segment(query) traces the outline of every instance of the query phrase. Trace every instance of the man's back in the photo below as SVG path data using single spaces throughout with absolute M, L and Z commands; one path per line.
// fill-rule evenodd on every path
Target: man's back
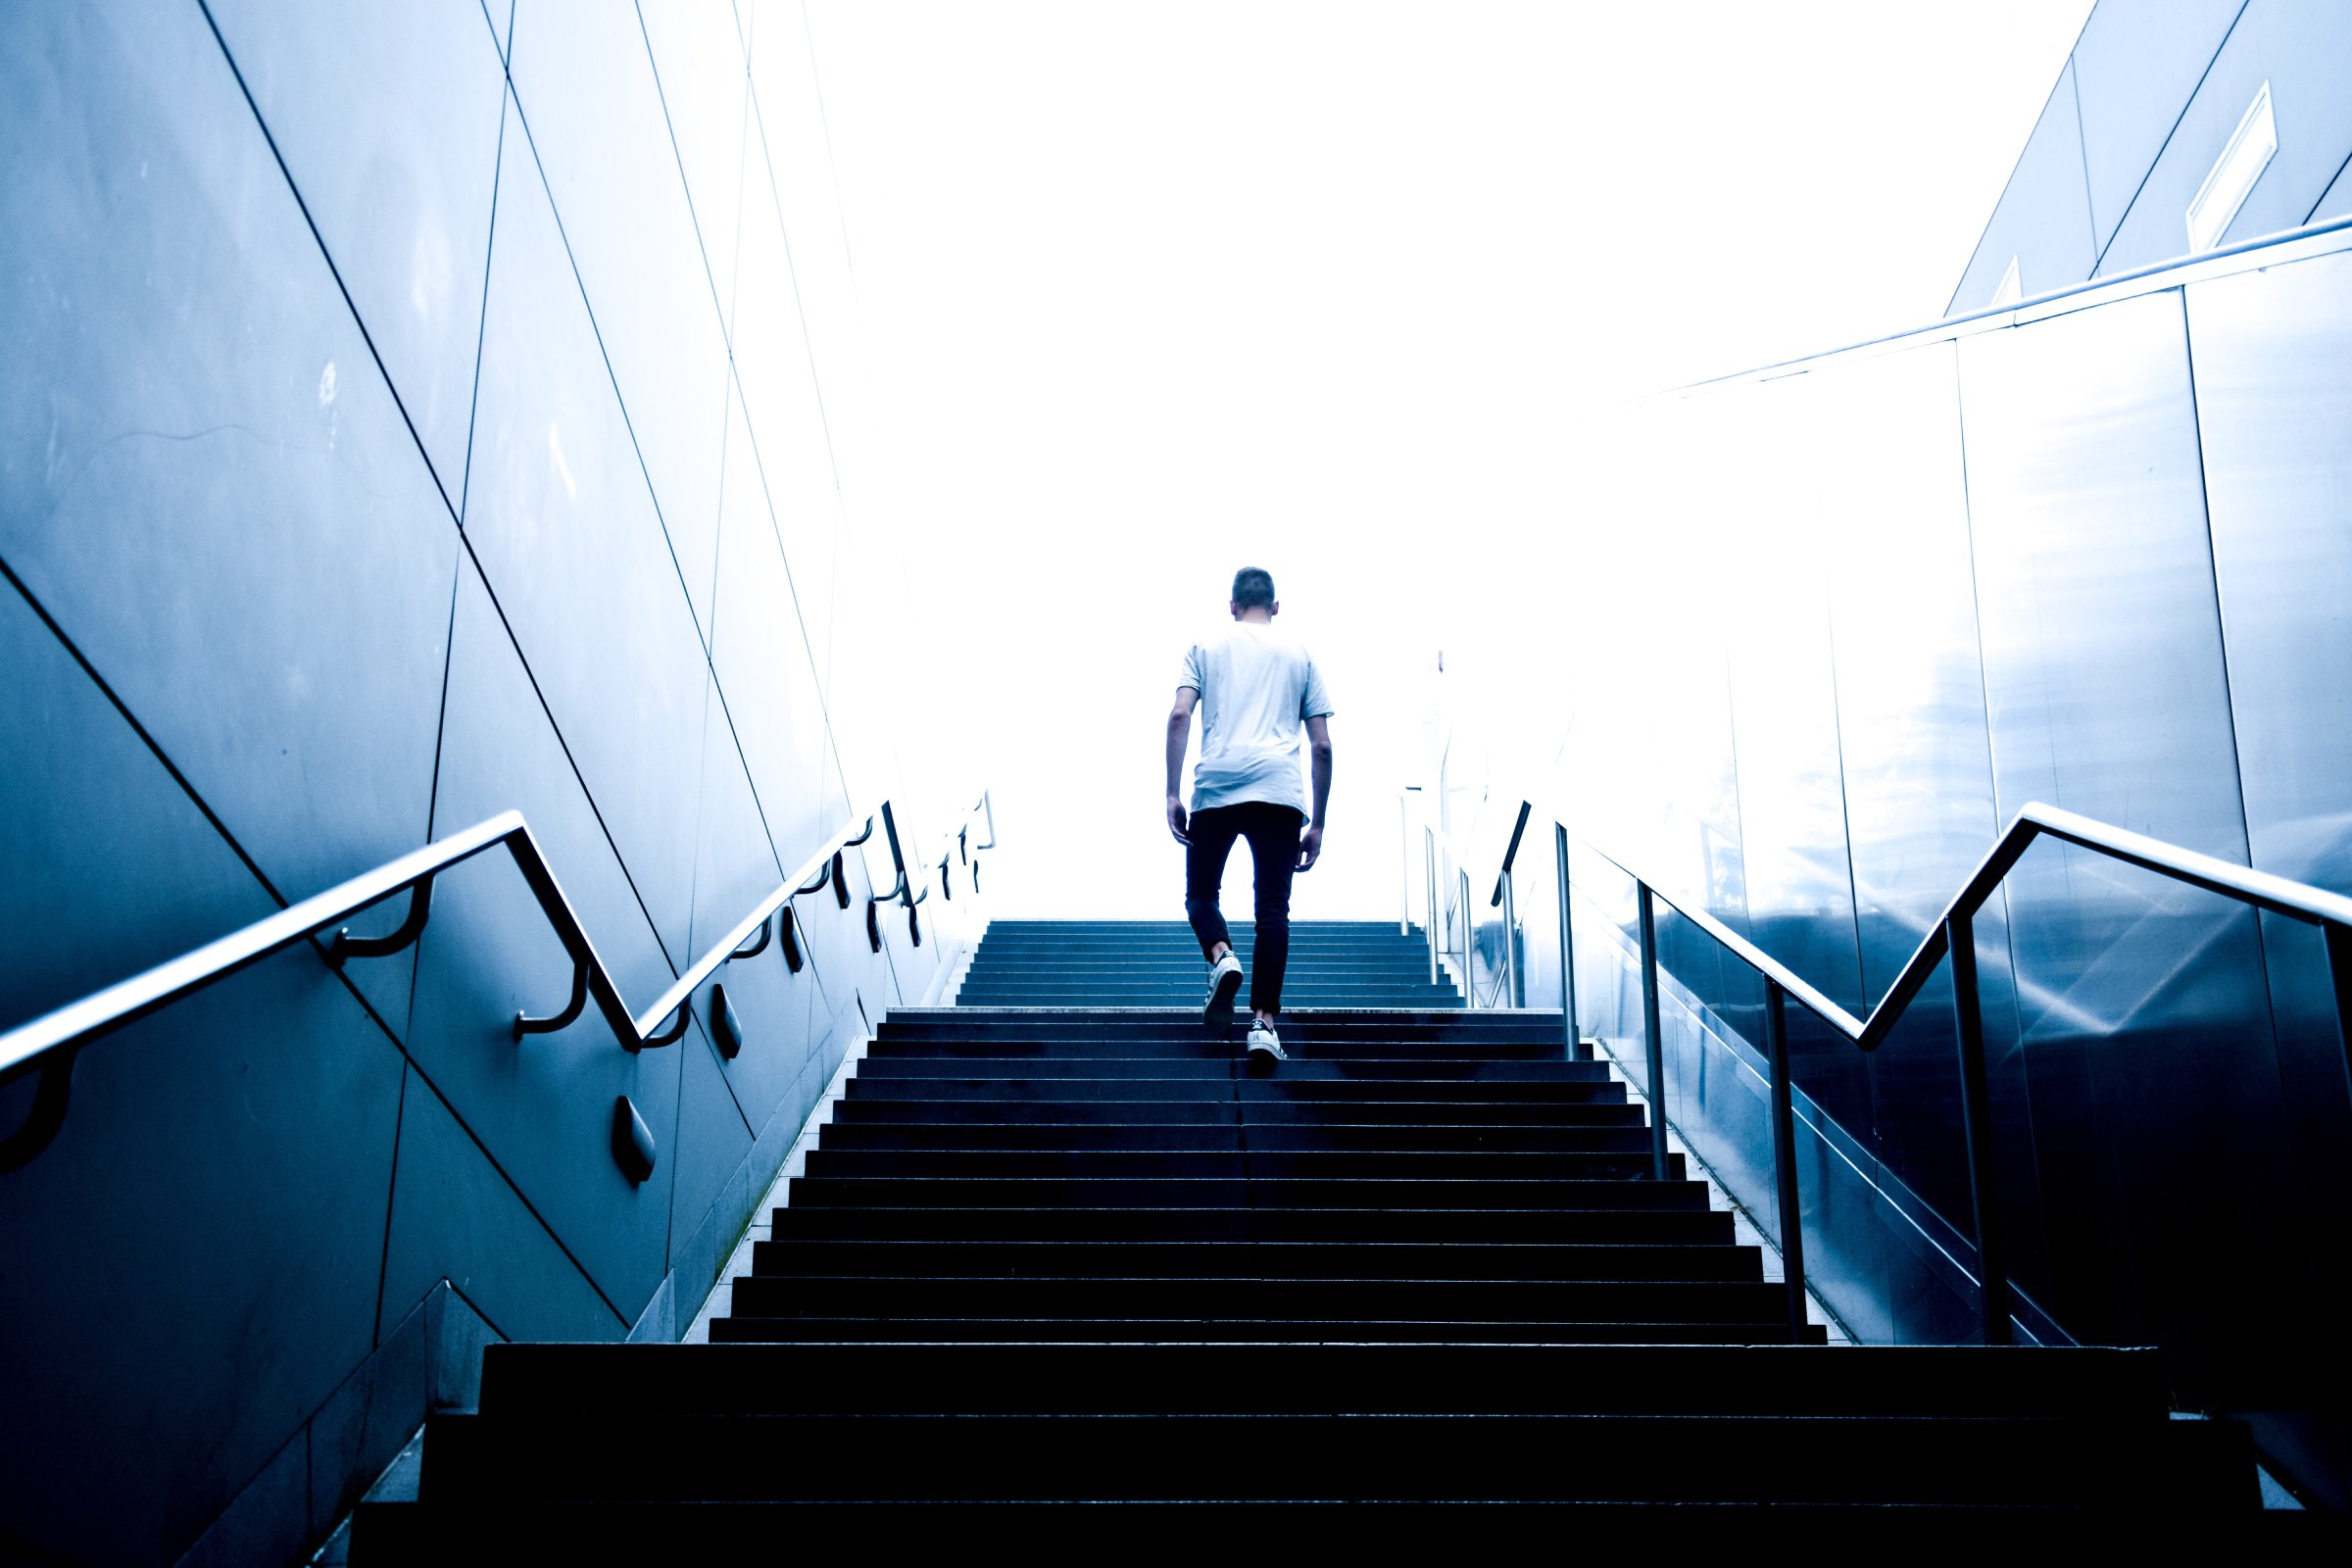
M 1202 638 L 1188 650 L 1181 684 L 1201 694 L 1201 753 L 1195 772 L 1194 811 L 1250 801 L 1286 805 L 1306 813 L 1307 800 L 1300 772 L 1300 743 L 1304 719 L 1329 713 L 1332 708 L 1312 660 L 1302 645 L 1265 621 L 1235 620 Z
M 1331 775 L 1330 704 L 1312 661 L 1298 642 L 1271 629 L 1279 608 L 1269 572 L 1247 566 L 1236 573 L 1229 610 L 1234 622 L 1189 648 L 1167 721 L 1165 808 L 1169 832 L 1186 850 L 1186 909 L 1211 972 L 1203 1022 L 1221 1029 L 1244 975 L 1219 907 L 1219 889 L 1228 857 L 1237 838 L 1249 842 L 1255 878 L 1256 938 L 1248 1049 L 1253 1059 L 1287 1060 L 1274 1026 L 1288 952 L 1290 887 L 1294 873 L 1311 868 L 1320 853 Z M 1195 709 L 1202 720 L 1202 756 L 1196 772 L 1194 808 L 1188 813 L 1178 791 Z M 1313 808 L 1309 813 L 1298 764 L 1302 729 L 1313 745 Z

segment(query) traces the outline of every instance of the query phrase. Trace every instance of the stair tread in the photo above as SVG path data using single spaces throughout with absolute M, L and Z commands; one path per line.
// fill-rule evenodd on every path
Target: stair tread
M 1012 1518 L 1073 1547 L 1134 1546 L 1138 1520 L 1230 1549 L 1235 1531 L 1393 1550 L 1430 1498 L 1544 1508 L 1664 1539 L 1747 1546 L 1759 1539 L 2000 1543 L 2059 1519 L 2105 1544 L 2157 1509 L 2256 1512 L 2250 1443 L 2237 1424 L 2169 1421 L 2162 1360 L 2149 1350 L 1847 1348 L 1831 1354 L 1818 1324 L 1789 1339 L 1787 1293 L 1678 1155 L 1654 1178 L 1647 1110 L 1587 1044 L 1568 1045 L 1557 1009 L 1475 1010 L 1428 978 L 1425 937 L 1385 922 L 1296 924 L 1284 1033 L 1296 1055 L 1270 1072 L 1239 1054 L 1235 1028 L 1202 1025 L 1198 949 L 1183 922 L 993 922 L 951 1007 L 896 1008 L 884 1018 L 699 1346 L 492 1346 L 477 1414 L 433 1417 L 419 1503 L 361 1510 L 354 1563 L 420 1557 L 437 1543 L 575 1543 L 578 1552 L 771 1550 L 779 1530 L 866 1528 L 862 1504 L 889 1503 L 966 1544 Z M 1131 1511 L 1078 1510 L 1023 1498 L 1128 1499 Z M 1330 1512 L 1336 1497 L 1392 1503 L 1378 1515 Z M 1425 1539 L 1459 1550 L 1459 1525 L 1439 1520 Z M 1280 1465 L 1235 1465 L 1242 1450 L 1281 1452 Z

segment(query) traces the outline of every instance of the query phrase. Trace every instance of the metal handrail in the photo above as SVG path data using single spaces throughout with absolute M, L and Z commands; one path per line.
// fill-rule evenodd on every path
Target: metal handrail
M 1940 960 L 1951 959 L 1962 1096 L 1962 1111 L 1979 1263 L 1981 1324 L 1986 1345 L 2011 1343 L 2010 1293 L 1993 1172 L 1994 1150 L 1973 933 L 1974 916 L 2036 839 L 2051 838 L 2278 915 L 2321 927 L 2328 959 L 2341 1048 L 2352 1070 L 2352 899 L 2190 850 L 2040 803 L 2028 803 L 2017 812 L 1960 890 L 1953 896 L 1867 1019 L 1857 1019 L 1783 963 L 1707 912 L 1658 891 L 1623 859 L 1580 838 L 1591 850 L 1632 879 L 1637 892 L 1654 1174 L 1666 1174 L 1665 1126 L 1658 1108 L 1663 1070 L 1654 903 L 1663 902 L 1752 967 L 1765 981 L 1764 1034 L 1770 1081 L 1775 1177 L 1791 1337 L 1805 1322 L 1801 1234 L 1784 998 L 1792 997 L 1856 1047 L 1871 1052 L 1885 1041 Z M 1567 830 L 1554 819 L 1560 857 L 1563 972 L 1573 985 L 1573 948 L 1567 920 Z M 1573 989 L 1566 993 L 1569 1037 L 1575 1037 Z
M 1480 1004 L 1471 964 L 1474 925 L 1471 911 L 1470 856 L 1467 847 L 1440 826 L 1425 807 L 1416 811 L 1422 792 L 1417 786 L 1406 786 L 1397 792 L 1405 836 L 1404 853 L 1409 858 L 1411 827 L 1417 814 L 1424 832 L 1430 912 L 1426 932 L 1430 952 L 1430 984 L 1438 984 L 1442 952 L 1438 923 L 1446 916 L 1436 892 L 1441 854 L 1454 865 L 1458 899 L 1455 906 L 1462 911 L 1465 933 L 1459 956 L 1466 1004 L 1475 1010 Z M 1488 904 L 1505 910 L 1504 974 L 1500 992 L 1507 1005 L 1520 1005 L 1524 999 L 1515 946 L 1508 934 L 1516 929 L 1513 867 L 1534 804 L 1522 800 Z M 1400 899 L 1409 904 L 1409 894 L 1400 875 Z M 1409 926 L 1409 918 L 1400 920 L 1400 935 Z
M 1417 788 L 1409 787 L 1399 792 L 1400 807 L 1406 815 L 1408 850 L 1411 819 L 1418 814 L 1424 842 L 1426 868 L 1425 878 L 1428 909 L 1425 931 L 1429 952 L 1429 982 L 1438 985 L 1445 952 L 1440 921 L 1449 933 L 1450 923 L 1437 890 L 1441 855 L 1453 863 L 1458 891 L 1457 906 L 1462 911 L 1466 932 L 1471 922 L 1467 853 L 1460 844 L 1439 824 L 1426 808 L 1415 813 Z M 1470 970 L 1470 941 L 1466 934 L 1460 953 L 1462 985 L 1467 1005 L 1477 1007 L 1476 990 Z
M 1949 923 L 1954 916 L 1973 916 L 2037 837 L 2051 837 L 2269 911 L 2333 931 L 2352 927 L 2352 898 L 2246 867 L 2040 803 L 2026 804 L 1963 886 L 1947 904 L 1868 1018 L 1859 1021 L 1781 963 L 1702 910 L 1690 909 L 1664 892 L 1655 895 L 1797 999 L 1865 1052 L 1878 1049 L 1949 948 Z M 1581 842 L 1638 882 L 1645 882 L 1623 861 L 1579 835 Z
M 931 894 L 927 873 L 918 892 L 891 804 L 885 801 L 878 810 L 898 873 L 891 889 L 879 894 L 868 894 L 866 916 L 869 944 L 878 954 L 882 944 L 878 915 L 880 906 L 896 901 L 906 909 L 910 941 L 919 949 L 922 939 L 917 908 Z M 954 901 L 950 867 L 958 852 L 944 847 L 948 841 L 958 845 L 968 865 L 971 856 L 995 847 L 993 808 L 987 791 L 957 816 L 952 829 L 943 834 L 943 851 L 937 861 L 944 900 Z M 974 816 L 982 816 L 989 824 L 989 842 L 975 846 L 968 843 L 968 830 Z M 978 886 L 976 864 L 972 870 L 975 892 Z M 922 861 L 926 874 L 933 861 Z
M 183 955 L 0 1034 L 0 1086 L 38 1071 L 33 1106 L 21 1126 L 0 1139 L 0 1172 L 17 1169 L 46 1149 L 64 1123 L 74 1060 L 81 1048 L 229 975 L 336 926 L 323 954 L 330 964 L 398 953 L 418 940 L 428 919 L 433 881 L 442 873 L 492 849 L 505 847 L 574 964 L 570 998 L 561 1011 L 543 1018 L 519 1013 L 512 1023 L 514 1038 L 556 1031 L 574 1022 L 592 1000 L 623 1049 L 633 1053 L 682 1039 L 693 1016 L 691 994 L 728 961 L 763 953 L 780 910 L 786 956 L 794 971 L 802 967 L 788 905 L 833 882 L 843 907 L 849 903 L 840 853 L 871 838 L 874 814 L 852 819 L 699 958 L 645 1012 L 633 1015 L 520 811 L 509 810 L 401 857 Z M 340 923 L 404 890 L 412 896 L 402 926 L 382 938 L 355 938 Z M 907 871 L 894 831 L 889 839 L 902 887 Z M 886 800 L 878 808 L 887 822 L 892 806 Z
M 760 900 L 724 939 L 710 947 L 635 1023 L 642 1035 L 650 1026 L 677 1011 L 682 1034 L 687 1001 L 695 990 L 732 958 L 755 956 L 768 946 L 770 920 L 796 898 L 820 890 L 839 870 L 834 857 L 839 851 L 865 842 L 872 830 L 871 815 L 842 826 L 795 873 Z M 890 803 L 883 802 L 880 808 L 887 813 Z M 747 946 L 757 933 L 757 946 Z
M 1770 1093 L 1775 1180 L 1790 1338 L 1804 1331 L 1806 1308 L 1785 1003 L 1790 996 L 1860 1050 L 1873 1052 L 1891 1032 L 1940 961 L 1952 962 L 1964 1128 L 1981 1286 L 1980 1312 L 1985 1344 L 2008 1344 L 2012 1337 L 2004 1238 L 1993 1187 L 1993 1142 L 1972 926 L 1977 912 L 2036 839 L 2052 838 L 2261 909 L 2320 927 L 2325 937 L 2341 1045 L 2352 1073 L 2352 898 L 2240 865 L 2043 804 L 2024 805 L 1940 913 L 1867 1018 L 1857 1018 L 1785 964 L 1706 911 L 1662 893 L 1619 857 L 1580 837 L 1580 841 L 1635 883 L 1642 967 L 1644 1047 L 1653 1112 L 1649 1120 L 1653 1176 L 1665 1180 L 1669 1169 L 1667 1129 L 1659 1100 L 1663 1071 L 1655 906 L 1661 901 L 1756 971 L 1765 983 L 1764 1032 Z M 1492 902 L 1504 907 L 1506 974 L 1516 990 L 1513 866 L 1532 810 L 1542 810 L 1552 822 L 1556 864 L 1564 1047 L 1572 1056 L 1579 1052 L 1568 829 L 1559 811 L 1523 797 Z M 1463 851 L 1423 812 L 1432 983 L 1439 965 L 1439 847 L 1466 868 Z M 1479 1004 L 1464 943 L 1464 981 L 1472 1007 Z M 1465 868 L 1456 872 L 1465 908 L 1469 890 Z M 1399 794 L 1410 821 L 1410 791 Z

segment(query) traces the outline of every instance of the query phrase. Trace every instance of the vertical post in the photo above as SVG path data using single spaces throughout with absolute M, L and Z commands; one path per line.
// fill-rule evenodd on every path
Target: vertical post
M 1642 989 L 1647 1079 L 1646 1092 L 1650 1104 L 1650 1136 L 1654 1180 L 1666 1181 L 1669 1169 L 1663 1089 L 1663 1055 L 1658 995 L 1658 968 L 1653 897 L 1647 883 L 1638 883 L 1638 905 L 1642 972 Z
M 1428 915 L 1425 931 L 1429 946 L 1429 979 L 1432 986 L 1438 985 L 1440 978 L 1439 919 L 1440 909 L 1437 877 L 1437 862 L 1434 831 L 1425 826 L 1425 891 L 1427 896 Z
M 1564 827 L 1555 822 L 1554 829 L 1560 960 L 1562 984 L 1564 1045 L 1569 1058 L 1577 1058 L 1581 1040 L 1577 1017 L 1575 952 L 1572 932 L 1570 863 L 1568 837 Z
M 2336 1011 L 2339 1044 L 2343 1051 L 2348 1079 L 2347 1087 L 2352 1090 L 2352 930 L 2330 922 L 2323 924 Z
M 1520 972 L 1516 941 L 1515 889 L 1513 873 L 1506 868 L 1501 877 L 1503 923 L 1503 952 L 1506 981 L 1504 994 L 1506 1004 L 1515 1008 L 1525 1005 L 1523 978 Z
M 2011 1303 L 1995 1176 L 1992 1126 L 1972 917 L 1966 910 L 1954 910 L 1945 923 L 1958 1050 L 1964 1131 L 1980 1265 L 1982 1341 L 1988 1346 L 2012 1344 Z
M 1801 1215 L 1793 1134 L 1792 1088 L 1788 1056 L 1784 990 L 1777 981 L 1766 978 L 1765 1035 L 1771 1074 L 1771 1111 L 1775 1178 L 1785 1276 L 1788 1335 L 1792 1344 L 1801 1341 L 1807 1320 L 1802 1249 Z
M 1471 887 L 1467 869 L 1456 866 L 1457 902 L 1463 927 L 1460 962 L 1464 983 L 1472 1007 L 1478 1006 L 1474 957 L 1475 942 L 1475 919 L 1471 900 Z

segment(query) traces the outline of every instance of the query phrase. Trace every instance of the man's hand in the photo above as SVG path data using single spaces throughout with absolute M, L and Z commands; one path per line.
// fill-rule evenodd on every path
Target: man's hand
M 1328 725 L 1328 714 L 1305 718 L 1305 726 L 1310 746 L 1310 769 L 1312 785 L 1312 809 L 1306 814 L 1309 825 L 1301 836 L 1297 871 L 1304 871 L 1312 867 L 1319 857 L 1323 835 L 1323 819 L 1327 808 L 1332 772 L 1332 747 Z
M 1181 797 L 1182 764 L 1188 745 L 1191 718 L 1200 694 L 1189 685 L 1176 688 L 1166 729 L 1165 773 L 1166 816 L 1170 832 L 1177 842 L 1189 846 L 1188 818 Z

